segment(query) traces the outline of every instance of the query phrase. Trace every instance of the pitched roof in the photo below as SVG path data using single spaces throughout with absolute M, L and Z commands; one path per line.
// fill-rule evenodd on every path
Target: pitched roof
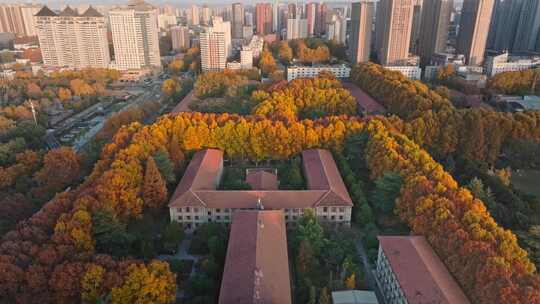
M 278 303 L 291 304 L 291 291 L 287 249 L 286 232 L 283 212 L 279 210 L 266 211 L 252 210 L 238 210 L 233 215 L 232 223 L 219 299 L 220 304 Z
M 253 190 L 278 190 L 278 180 L 276 175 L 267 171 L 263 170 L 255 170 L 247 173 L 246 178 L 246 182 L 250 185 Z
M 352 201 L 333 158 L 331 153 L 327 150 L 319 149 L 311 149 L 302 151 L 302 156 L 305 176 L 307 180 L 308 188 L 310 189 L 323 190 L 329 190 L 336 196 L 345 202 L 352 204 Z
M 378 236 L 380 246 L 384 253 L 392 269 L 407 300 L 411 304 L 438 303 L 443 304 L 447 303 L 466 304 L 470 303 L 462 290 L 448 271 L 445 266 L 423 236 Z
M 80 16 L 85 17 L 103 17 L 103 15 L 96 10 L 96 9 L 91 6 L 89 6 L 87 10 Z
M 52 17 L 57 16 L 57 14 L 51 10 L 46 6 L 44 6 L 34 15 L 37 17 Z
M 266 209 L 303 208 L 322 206 L 352 206 L 352 201 L 349 196 L 330 152 L 325 150 L 308 150 L 303 152 L 304 169 L 308 178 L 308 190 L 237 190 L 233 191 L 227 190 L 216 190 L 219 183 L 223 161 L 223 152 L 215 149 L 206 149 L 198 152 L 194 155 L 170 200 L 169 207 L 200 206 L 211 208 L 256 208 L 259 198 Z
M 78 12 L 73 9 L 68 5 L 64 10 L 59 13 L 59 16 L 68 17 L 76 17 L 78 16 Z

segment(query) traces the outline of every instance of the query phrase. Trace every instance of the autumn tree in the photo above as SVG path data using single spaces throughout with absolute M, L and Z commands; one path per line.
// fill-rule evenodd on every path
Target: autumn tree
M 259 61 L 259 67 L 264 75 L 268 75 L 277 69 L 277 65 L 275 60 L 272 54 L 269 50 L 265 49 L 264 49 L 261 54 Z
M 116 304 L 147 303 L 162 304 L 174 303 L 176 297 L 176 282 L 175 275 L 172 274 L 167 263 L 159 261 L 153 261 L 146 266 L 134 264 L 128 267 L 128 274 L 122 286 L 113 288 L 111 294 L 111 303 Z
M 63 147 L 61 148 L 55 149 L 48 152 L 43 159 L 43 167 L 35 174 L 35 178 L 41 186 L 43 190 L 47 191 L 49 193 L 54 193 L 62 190 L 76 181 L 80 177 L 81 171 L 81 160 L 74 150 L 68 147 Z
M 293 57 L 293 51 L 291 47 L 289 45 L 287 41 L 281 41 L 279 45 L 278 56 L 279 54 L 279 60 L 284 63 L 288 63 L 292 61 Z
M 142 194 L 145 206 L 152 208 L 158 209 L 166 202 L 167 198 L 167 191 L 166 184 L 152 156 L 147 159 L 145 174 L 144 177 L 143 194 Z
M 345 285 L 346 289 L 351 290 L 357 289 L 356 288 L 356 282 L 355 273 L 353 273 L 345 279 Z
M 330 295 L 328 289 L 328 287 L 323 287 L 320 292 L 319 301 L 318 303 L 321 304 L 331 304 L 331 300 Z
M 181 91 L 181 87 L 179 83 L 174 79 L 170 78 L 165 80 L 162 85 L 162 91 L 164 95 L 168 98 Z
M 58 98 L 63 102 L 70 100 L 72 97 L 71 90 L 67 88 L 60 87 L 58 90 Z

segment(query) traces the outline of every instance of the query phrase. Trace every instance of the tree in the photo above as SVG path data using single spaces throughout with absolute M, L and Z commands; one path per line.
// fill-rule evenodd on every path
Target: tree
M 59 97 L 60 101 L 65 102 L 71 99 L 72 97 L 71 91 L 69 88 L 65 88 L 61 87 L 58 90 L 58 99 Z
M 364 226 L 370 223 L 374 223 L 375 219 L 372 209 L 368 203 L 367 205 L 367 202 L 360 205 L 360 210 L 355 212 L 357 212 L 357 214 L 356 219 L 357 223 L 363 226 Z
M 92 234 L 96 244 L 96 250 L 101 253 L 105 253 L 110 254 L 116 257 L 124 257 L 129 255 L 135 238 L 134 236 L 127 232 L 126 224 L 122 223 L 116 216 L 114 213 L 108 210 L 98 210 L 92 214 Z
M 309 299 L 307 303 L 308 304 L 317 304 L 316 302 L 317 298 L 316 287 L 312 285 L 309 288 Z
M 166 184 L 161 175 L 153 158 L 148 156 L 146 167 L 144 179 L 143 190 L 143 198 L 145 206 L 156 209 L 160 208 L 166 201 L 168 195 L 167 191 Z
M 285 63 L 289 63 L 293 58 L 293 51 L 291 47 L 289 45 L 287 41 L 282 41 L 279 46 L 279 50 L 278 52 L 280 61 L 282 61 L 285 65 Z
M 331 304 L 330 293 L 329 295 L 328 287 L 323 287 L 321 290 L 319 298 L 319 304 Z
M 383 176 L 375 181 L 375 187 L 372 198 L 376 208 L 380 210 L 386 214 L 392 214 L 393 210 L 394 210 L 395 202 L 398 197 L 399 196 L 402 184 L 402 179 L 400 175 L 396 173 L 392 172 L 386 172 Z
M 345 286 L 348 290 L 352 290 L 356 289 L 356 284 L 355 273 L 353 273 L 348 277 L 346 278 L 345 282 Z
M 42 95 L 42 91 L 40 87 L 36 84 L 32 82 L 29 82 L 26 89 L 27 91 L 27 95 L 29 98 L 36 99 L 36 100 L 41 98 Z
M 118 304 L 145 303 L 164 304 L 173 303 L 176 298 L 176 282 L 175 275 L 170 271 L 169 266 L 166 262 L 157 261 L 153 261 L 146 266 L 134 264 L 128 267 L 128 274 L 122 286 L 113 288 L 111 294 L 111 304 Z
M 299 244 L 303 241 L 310 245 L 315 255 L 319 254 L 320 250 L 325 244 L 327 241 L 324 237 L 324 232 L 318 221 L 314 211 L 311 209 L 306 209 L 303 215 L 298 222 L 297 235 L 296 234 L 297 243 Z
M 174 171 L 174 165 L 169 157 L 169 155 L 166 150 L 160 150 L 154 154 L 153 158 L 159 171 L 161 175 L 167 183 L 174 183 L 176 179 L 176 177 Z M 174 156 L 179 158 L 179 155 Z
M 80 177 L 81 171 L 81 167 L 80 158 L 72 148 L 66 147 L 55 149 L 50 151 L 45 155 L 42 169 L 35 173 L 35 178 L 41 186 L 43 190 L 47 191 L 49 193 L 55 193 L 62 190 L 76 181 Z
M 77 96 L 85 96 L 94 95 L 95 93 L 95 89 L 85 81 L 81 79 L 74 79 L 70 81 L 70 87 L 72 92 Z
M 181 90 L 180 84 L 175 79 L 169 78 L 164 81 L 162 85 L 162 91 L 165 96 L 165 97 L 169 98 L 171 97 L 178 92 L 182 91 Z
M 184 237 L 184 231 L 182 225 L 175 221 L 171 221 L 167 226 L 163 234 L 163 243 L 165 248 L 169 250 L 176 250 L 182 241 Z
M 168 66 L 169 70 L 174 74 L 178 74 L 179 72 L 183 70 L 185 65 L 183 60 L 179 59 L 176 59 L 170 62 Z
M 275 60 L 270 51 L 266 49 L 265 48 L 262 52 L 259 62 L 259 67 L 264 75 L 268 75 L 277 69 L 277 65 Z

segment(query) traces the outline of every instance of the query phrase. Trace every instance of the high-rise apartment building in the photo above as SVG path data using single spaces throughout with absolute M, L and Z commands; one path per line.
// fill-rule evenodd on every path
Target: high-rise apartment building
M 208 6 L 204 4 L 201 10 L 201 20 L 200 20 L 203 25 L 208 25 L 210 24 L 211 16 L 210 10 Z
M 521 9 L 524 2 L 523 0 L 497 0 L 493 11 L 487 44 L 487 48 L 492 50 L 499 51 L 509 50 L 512 51 L 521 14 Z
M 223 21 L 223 18 L 219 16 L 213 16 L 212 19 L 212 26 L 209 30 L 213 32 L 220 32 L 224 33 L 226 52 L 227 57 L 231 56 L 232 54 L 231 30 L 231 23 L 228 21 Z
M 460 23 L 460 28 L 457 43 L 457 50 L 459 54 L 464 54 L 468 65 L 480 65 L 483 63 L 487 40 L 488 33 L 494 4 L 494 0 L 465 0 L 463 4 Z
M 410 49 L 409 50 L 411 53 L 416 54 L 418 53 L 418 47 L 419 39 L 421 31 L 421 21 L 423 6 L 423 0 L 414 0 L 413 3 L 413 17 L 411 33 Z
M 316 24 L 318 25 L 318 29 L 315 30 L 317 30 L 319 35 L 324 33 L 326 29 L 325 30 L 325 25 L 328 11 L 328 7 L 325 3 L 321 3 L 318 10 Z M 347 16 L 343 14 L 344 15 L 342 15 L 345 19 Z
M 287 19 L 294 19 L 296 18 L 296 14 L 297 10 L 296 5 L 295 3 L 289 3 L 287 6 Z
M 445 52 L 450 20 L 453 7 L 453 0 L 431 0 L 424 2 L 422 16 L 421 26 L 422 30 L 420 33 L 418 49 L 418 55 L 420 55 L 420 62 L 422 66 L 430 65 L 431 58 L 434 53 L 441 53 Z
M 319 26 L 317 22 L 319 18 L 317 17 L 319 13 L 320 9 L 319 8 L 319 3 L 311 2 L 306 4 L 306 15 L 308 32 L 308 36 L 314 36 L 314 35 L 319 33 Z
M 190 25 L 199 25 L 200 23 L 199 13 L 199 9 L 198 6 L 194 5 L 193 4 L 190 8 L 189 13 L 188 20 L 189 18 Z
M 35 29 L 36 25 L 34 16 L 42 7 L 41 5 L 33 4 L 0 4 L 0 32 L 9 32 L 19 36 L 33 36 L 37 35 Z
M 90 6 L 83 14 L 79 14 L 74 10 L 68 6 L 58 14 L 50 10 L 48 7 L 44 6 L 36 15 L 36 29 L 42 54 L 44 65 L 52 67 L 85 68 L 107 68 L 110 62 L 110 57 L 107 39 L 107 28 L 104 16 Z
M 157 20 L 157 9 L 142 0 L 137 0 L 130 3 L 126 6 L 115 8 L 109 11 L 110 27 L 112 34 L 115 58 L 115 65 L 117 69 L 124 70 L 131 70 L 152 67 L 161 67 L 159 47 Z
M 376 18 L 376 35 L 375 39 L 377 56 L 381 64 L 386 65 L 400 65 L 408 59 L 409 55 L 410 40 L 411 36 L 414 4 L 415 0 L 382 0 L 378 3 Z
M 351 55 L 350 61 L 353 63 L 365 62 L 369 61 L 371 46 L 372 28 L 373 18 L 375 10 L 375 3 L 366 1 L 352 3 L 351 10 L 351 31 L 349 45 L 350 57 Z
M 172 46 L 173 50 L 181 50 L 186 49 L 190 47 L 190 39 L 189 28 L 185 26 L 175 26 L 170 28 L 172 42 Z
M 243 37 L 243 28 L 245 19 L 244 14 L 244 9 L 242 4 L 240 3 L 233 3 L 232 6 L 232 37 L 236 39 L 242 39 Z
M 332 13 L 327 23 L 326 35 L 326 39 L 336 41 L 337 43 L 344 44 L 346 43 L 347 21 L 341 14 Z
M 520 19 L 517 27 L 515 40 L 513 50 L 515 52 L 540 51 L 540 43 L 539 39 L 540 27 L 540 0 L 525 0 L 521 8 Z
M 308 20 L 306 19 L 302 19 L 298 17 L 299 18 L 292 19 L 288 19 L 287 28 L 287 37 L 286 35 L 287 40 L 306 38 L 308 37 Z
M 222 32 L 213 32 L 210 27 L 206 31 L 200 34 L 200 41 L 201 63 L 203 72 L 214 71 L 219 71 L 225 69 L 226 65 L 227 52 L 225 40 L 225 34 Z
M 271 33 L 273 28 L 273 20 L 272 5 L 269 3 L 256 3 L 256 30 L 257 34 L 265 35 Z

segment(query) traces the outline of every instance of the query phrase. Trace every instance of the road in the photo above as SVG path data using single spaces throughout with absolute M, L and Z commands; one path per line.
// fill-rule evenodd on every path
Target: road
M 175 107 L 171 112 L 173 114 L 175 114 L 181 112 L 191 112 L 191 109 L 190 111 L 189 106 L 194 99 L 196 98 L 195 96 L 194 89 L 192 89 Z
M 373 290 L 376 294 L 380 304 L 385 304 L 384 297 L 378 288 L 374 274 L 374 268 L 372 268 L 370 263 L 365 249 L 361 241 L 361 237 L 357 235 L 356 239 L 355 244 L 357 251 L 360 256 L 363 266 L 366 278 L 366 282 L 369 290 Z

